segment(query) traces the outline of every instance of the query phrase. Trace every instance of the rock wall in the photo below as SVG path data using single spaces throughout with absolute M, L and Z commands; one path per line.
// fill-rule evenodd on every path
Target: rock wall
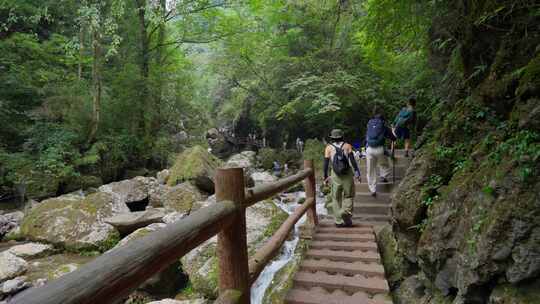
M 393 198 L 392 214 L 395 220 L 392 227 L 386 227 L 379 235 L 386 270 L 395 295 L 395 303 L 539 303 L 540 293 L 537 287 L 540 281 L 540 159 L 540 23 L 538 15 L 531 14 L 525 7 L 517 8 L 512 1 L 484 1 L 482 5 L 475 5 L 475 1 L 449 1 L 441 6 L 441 13 L 433 18 L 431 33 L 432 48 L 430 58 L 434 68 L 444 76 L 438 85 L 441 99 L 434 104 L 431 120 L 417 144 L 416 156 Z M 496 10 L 495 6 L 502 8 L 494 16 L 482 22 L 481 16 Z M 445 48 L 435 47 L 437 41 L 450 41 Z

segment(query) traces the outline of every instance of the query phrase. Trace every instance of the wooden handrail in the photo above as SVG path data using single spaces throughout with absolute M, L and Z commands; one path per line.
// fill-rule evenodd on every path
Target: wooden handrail
M 216 234 L 225 227 L 229 226 L 238 206 L 232 202 L 222 202 L 215 205 L 198 210 L 180 221 L 171 224 L 164 228 L 106 253 L 76 270 L 48 283 L 42 287 L 32 288 L 24 291 L 14 298 L 10 303 L 23 304 L 81 304 L 112 303 L 124 297 L 155 274 L 163 270 L 168 266 Z
M 265 184 L 251 188 L 246 191 L 244 203 L 246 207 L 248 207 L 256 203 L 261 201 L 272 197 L 280 193 L 313 174 L 313 169 L 309 168 L 310 169 L 305 169 L 295 174 L 279 180 L 273 183 Z
M 42 286 L 29 289 L 17 295 L 10 303 L 21 304 L 69 304 L 114 303 L 123 298 L 155 274 L 163 270 L 193 249 L 217 234 L 218 242 L 220 297 L 216 303 L 229 304 L 247 304 L 250 300 L 250 287 L 268 262 L 276 255 L 291 230 L 304 213 L 308 212 L 309 222 L 315 226 L 317 219 L 315 208 L 315 179 L 312 161 L 304 161 L 305 169 L 296 174 L 269 184 L 259 186 L 245 191 L 243 169 L 217 169 L 216 180 L 216 196 L 217 204 L 198 210 L 181 220 L 106 253 L 76 270 Z M 248 263 L 246 235 L 245 208 L 273 196 L 303 180 L 306 191 L 306 202 L 296 209 L 269 240 Z
M 286 220 L 266 243 L 256 253 L 249 261 L 249 266 L 250 286 L 254 283 L 266 265 L 278 252 L 297 222 L 304 214 L 309 209 L 315 204 L 314 198 L 307 198 L 305 202 L 296 209 Z

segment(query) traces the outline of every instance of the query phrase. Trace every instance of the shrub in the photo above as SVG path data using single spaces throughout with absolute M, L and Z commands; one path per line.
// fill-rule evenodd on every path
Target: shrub
M 260 165 L 260 166 L 266 170 L 270 170 L 273 166 L 273 162 L 276 160 L 280 161 L 280 157 L 279 153 L 275 149 L 269 148 L 264 148 L 260 150 L 259 151 L 259 156 L 258 154 Z
M 308 139 L 305 144 L 303 155 L 303 159 L 310 159 L 314 160 L 314 163 L 316 174 L 318 177 L 322 176 L 323 166 L 324 153 L 325 145 L 321 141 L 314 139 Z

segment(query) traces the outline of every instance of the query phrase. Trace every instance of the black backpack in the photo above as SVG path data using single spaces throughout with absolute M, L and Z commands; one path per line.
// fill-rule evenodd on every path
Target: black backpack
M 344 175 L 348 173 L 350 167 L 349 163 L 348 158 L 345 154 L 342 148 L 344 144 L 343 142 L 340 147 L 334 146 L 336 145 L 331 144 L 335 149 L 336 151 L 332 161 L 332 167 L 334 171 L 337 175 Z
M 367 134 L 366 138 L 368 146 L 371 147 L 375 147 L 384 146 L 385 134 L 384 120 L 377 118 L 372 118 L 374 119 L 369 120 L 367 126 Z

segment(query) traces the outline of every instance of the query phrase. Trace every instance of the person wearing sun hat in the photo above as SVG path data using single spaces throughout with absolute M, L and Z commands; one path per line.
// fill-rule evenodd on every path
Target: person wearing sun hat
M 354 176 L 359 182 L 360 178 L 360 172 L 354 157 L 352 145 L 345 142 L 342 130 L 338 129 L 333 129 L 330 135 L 330 143 L 326 146 L 324 154 L 324 180 L 325 184 L 331 183 L 332 205 L 332 209 L 335 220 L 336 227 L 352 227 L 352 221 L 353 201 L 355 193 Z M 331 175 L 329 178 L 328 171 L 332 162 L 332 170 Z M 351 164 L 355 174 L 351 169 Z

